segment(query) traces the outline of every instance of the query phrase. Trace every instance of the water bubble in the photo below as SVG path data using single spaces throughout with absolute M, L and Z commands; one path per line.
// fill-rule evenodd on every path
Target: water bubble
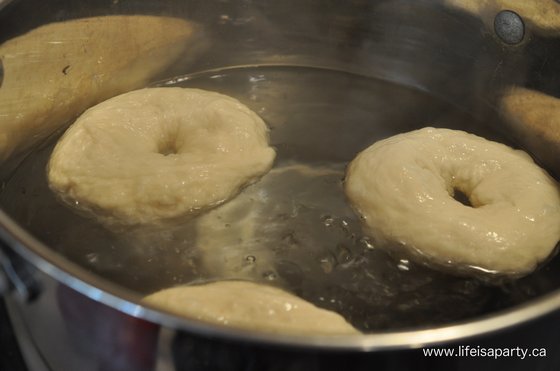
M 339 223 L 339 226 L 345 236 L 353 241 L 355 241 L 356 237 L 355 233 L 352 232 L 350 224 L 347 220 L 341 219 Z
M 337 263 L 345 267 L 352 263 L 353 259 L 353 257 L 352 253 L 349 248 L 342 244 L 338 244 L 340 245 L 337 245 L 336 254 L 336 259 Z
M 266 80 L 265 76 L 261 74 L 262 75 L 250 76 L 249 77 L 249 81 L 252 83 L 263 81 L 264 81 Z
M 323 223 L 326 227 L 330 227 L 333 223 L 334 222 L 334 218 L 332 216 L 326 215 L 327 216 L 323 216 L 321 219 Z
M 402 271 L 410 271 L 409 260 L 405 259 L 401 259 L 399 262 L 399 264 L 397 266 L 398 269 Z
M 359 241 L 361 245 L 365 248 L 369 250 L 373 250 L 375 247 L 371 242 L 369 238 L 367 237 L 362 237 Z
M 263 278 L 265 278 L 267 280 L 272 281 L 276 279 L 277 277 L 276 273 L 275 273 L 271 271 L 266 271 L 268 272 L 263 273 Z
M 87 259 L 89 263 L 93 264 L 97 264 L 99 261 L 99 254 L 97 253 L 89 253 L 86 255 L 86 259 Z

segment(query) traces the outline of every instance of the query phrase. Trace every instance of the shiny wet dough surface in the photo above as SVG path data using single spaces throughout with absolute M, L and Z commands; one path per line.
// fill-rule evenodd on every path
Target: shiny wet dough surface
M 166 289 L 146 297 L 143 301 L 176 314 L 233 327 L 279 333 L 292 334 L 355 334 L 359 333 L 338 314 L 318 307 L 298 297 L 278 288 L 266 285 L 240 281 L 223 281 L 203 285 L 178 287 Z
M 456 269 L 475 268 L 489 272 L 511 274 L 527 274 L 551 254 L 560 238 L 560 196 L 558 184 L 524 152 L 462 131 L 445 129 L 424 128 L 377 142 L 359 154 L 349 167 L 346 180 L 346 192 L 353 205 L 363 217 L 367 232 L 377 240 L 411 253 L 418 258 Z M 470 205 L 464 205 L 452 197 L 458 190 L 469 198 Z
M 268 144 L 268 129 L 260 117 L 236 100 L 221 94 L 195 89 L 171 88 L 148 88 L 127 93 L 108 100 L 86 111 L 67 131 L 54 148 L 48 167 L 49 186 L 67 203 L 78 209 L 94 215 L 105 223 L 131 224 L 154 223 L 160 220 L 181 217 L 221 203 L 236 195 L 242 187 L 255 181 L 270 169 L 276 153 Z

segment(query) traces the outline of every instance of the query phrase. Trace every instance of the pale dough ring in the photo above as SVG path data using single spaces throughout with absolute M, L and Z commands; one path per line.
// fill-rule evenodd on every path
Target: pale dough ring
M 560 174 L 560 164 L 558 160 L 560 156 L 560 99 L 535 90 L 519 87 L 511 87 L 505 91 L 500 103 L 501 113 L 507 127 L 521 143 L 527 149 L 545 165 L 556 174 Z
M 110 99 L 86 111 L 67 131 L 53 150 L 48 167 L 49 186 L 64 199 L 81 210 L 95 214 L 102 222 L 132 225 L 181 217 L 221 203 L 236 195 L 241 188 L 255 181 L 271 168 L 276 153 L 268 144 L 268 128 L 260 117 L 238 101 L 222 94 L 196 89 L 170 88 L 149 88 L 130 92 Z
M 283 290 L 271 286 L 244 281 L 223 281 L 201 285 L 176 287 L 160 291 L 144 298 L 143 302 L 147 303 L 180 316 L 242 329 L 285 334 L 314 335 L 332 334 L 337 335 L 360 334 L 356 329 L 345 321 L 343 317 L 334 312 L 320 308 L 302 299 Z
M 195 57 L 206 41 L 201 37 L 200 27 L 192 22 L 177 18 L 140 15 L 112 15 L 77 19 L 43 25 L 24 34 L 9 40 L 0 45 L 0 56 L 4 69 L 4 80 L 0 89 L 0 163 L 25 152 L 76 117 L 87 108 L 116 95 L 145 86 L 156 78 L 179 59 L 185 51 L 189 51 L 189 58 Z M 181 64 L 188 62 L 182 58 Z
M 529 273 L 552 253 L 560 237 L 560 196 L 558 184 L 524 152 L 462 131 L 443 129 L 425 128 L 379 141 L 359 154 L 349 166 L 345 183 L 346 193 L 353 206 L 363 216 L 366 232 L 381 244 L 392 245 L 422 261 L 429 261 L 437 265 L 461 269 L 473 274 L 480 270 L 494 273 L 520 275 Z M 472 206 L 464 205 L 453 198 L 456 189 L 467 195 Z

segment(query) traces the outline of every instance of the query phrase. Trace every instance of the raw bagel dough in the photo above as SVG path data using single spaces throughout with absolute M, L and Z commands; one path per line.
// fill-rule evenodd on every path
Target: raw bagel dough
M 534 154 L 539 160 L 556 174 L 560 174 L 560 164 L 558 160 L 560 156 L 560 99 L 541 92 L 520 87 L 515 87 L 507 90 L 501 100 L 501 112 L 509 128 L 522 145 Z
M 343 317 L 334 312 L 319 308 L 300 298 L 275 287 L 244 281 L 223 281 L 203 285 L 178 287 L 162 290 L 143 299 L 144 302 L 182 316 L 243 329 L 277 333 L 314 335 L 329 334 L 359 334 L 359 332 L 346 322 Z
M 519 14 L 524 21 L 533 24 L 535 28 L 534 32 L 546 35 L 556 36 L 560 30 L 560 3 L 555 0 L 444 0 L 449 5 L 459 8 L 486 19 L 492 25 L 494 18 L 497 13 L 503 10 L 510 10 Z
M 529 273 L 552 253 L 560 237 L 560 196 L 558 184 L 524 152 L 460 131 L 445 129 L 424 128 L 380 141 L 360 153 L 348 168 L 345 189 L 348 197 L 355 208 L 363 216 L 366 230 L 375 240 L 383 244 L 391 244 L 423 261 L 429 261 L 437 265 L 463 269 L 471 274 L 479 270 L 495 273 L 520 275 Z M 467 195 L 472 207 L 464 205 L 452 197 L 456 189 Z
M 68 130 L 56 145 L 48 165 L 48 177 L 51 188 L 79 209 L 95 213 L 103 222 L 125 224 L 151 223 L 190 214 L 200 209 L 217 205 L 234 196 L 244 186 L 255 181 L 270 169 L 276 153 L 268 144 L 268 129 L 260 117 L 236 100 L 221 94 L 195 89 L 169 88 L 152 88 L 134 91 L 110 99 L 86 111 Z
M 3 43 L 0 47 L 0 57 L 5 71 L 0 92 L 0 164 L 13 154 L 22 152 L 50 135 L 57 129 L 65 125 L 90 106 L 118 94 L 142 87 L 174 62 L 188 49 L 191 55 L 195 55 L 200 43 L 197 28 L 194 23 L 177 18 L 135 15 L 131 16 L 107 16 L 78 19 L 44 25 Z

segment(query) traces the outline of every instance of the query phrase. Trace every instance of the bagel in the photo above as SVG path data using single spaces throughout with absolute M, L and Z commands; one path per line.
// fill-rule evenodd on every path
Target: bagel
M 237 328 L 285 334 L 360 334 L 357 330 L 345 321 L 343 317 L 334 312 L 319 308 L 308 302 L 281 289 L 266 285 L 243 281 L 222 281 L 202 285 L 177 287 L 166 289 L 144 297 L 143 302 L 178 315 Z
M 527 149 L 556 175 L 560 174 L 560 165 L 557 160 L 560 156 L 560 99 L 535 90 L 519 87 L 512 87 L 505 91 L 500 102 L 500 112 L 507 126 L 507 130 L 513 133 L 523 146 Z
M 17 157 L 73 120 L 87 108 L 113 96 L 145 86 L 174 63 L 188 50 L 190 55 L 196 55 L 194 51 L 202 47 L 199 27 L 192 22 L 170 17 L 135 15 L 114 15 L 76 19 L 44 25 L 0 44 L 0 62 L 4 68 L 4 76 L 0 91 L 0 164 L 11 157 Z
M 378 244 L 403 252 L 422 262 L 468 275 L 490 274 L 518 276 L 528 274 L 541 262 L 551 255 L 560 237 L 560 196 L 558 184 L 524 152 L 462 131 L 444 129 L 424 128 L 377 142 L 359 154 L 349 165 L 345 181 L 345 191 L 352 205 L 363 218 L 365 230 Z M 467 196 L 470 205 L 462 204 L 453 197 L 458 190 Z
M 148 88 L 127 93 L 110 99 L 86 111 L 66 132 L 55 146 L 47 167 L 49 186 L 60 198 L 83 212 L 95 215 L 102 223 L 130 225 L 150 223 L 177 218 L 220 204 L 237 194 L 241 188 L 255 181 L 271 168 L 276 153 L 268 144 L 268 133 L 266 125 L 260 117 L 235 99 L 221 94 L 195 89 L 171 88 Z

